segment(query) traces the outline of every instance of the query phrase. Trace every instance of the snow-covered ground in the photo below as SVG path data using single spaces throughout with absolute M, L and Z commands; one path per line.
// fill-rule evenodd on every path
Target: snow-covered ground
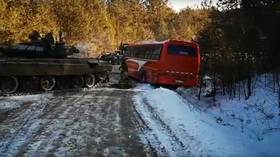
M 142 140 L 146 143 L 153 146 L 159 153 L 161 151 L 169 156 L 242 156 L 246 157 L 251 156 L 280 156 L 280 119 L 277 94 L 270 88 L 264 84 L 264 80 L 262 76 L 255 82 L 257 87 L 254 91 L 252 96 L 247 100 L 240 98 L 231 99 L 227 96 L 218 96 L 214 106 L 211 98 L 204 98 L 200 101 L 197 100 L 193 89 L 179 89 L 175 91 L 163 88 L 155 88 L 149 85 L 140 85 L 136 88 L 144 91 L 135 96 L 134 99 L 136 105 L 136 109 L 146 127 L 142 132 Z
M 6 111 L 18 108 L 20 108 L 22 104 L 23 104 L 34 101 L 38 101 L 43 98 L 49 96 L 49 94 L 38 94 L 34 95 L 30 95 L 18 96 L 13 96 L 5 98 L 5 100 L 6 101 L 2 102 L 1 99 L 4 99 L 4 97 L 0 97 L 0 101 L 1 101 L 0 106 L 0 111 Z
M 103 87 L 88 90 L 58 91 L 33 95 L 5 97 L 0 97 L 0 156 L 41 156 L 45 155 L 54 156 L 154 156 L 184 157 L 189 156 L 219 156 L 223 157 L 234 156 L 249 157 L 254 156 L 280 156 L 280 118 L 277 93 L 272 90 L 270 76 L 256 78 L 252 83 L 256 87 L 252 96 L 246 101 L 243 96 L 231 99 L 227 96 L 218 95 L 214 103 L 211 98 L 202 97 L 201 102 L 196 99 L 196 89 L 188 89 L 180 88 L 175 91 L 164 88 L 156 88 L 146 84 L 138 84 L 136 88 L 130 89 L 119 89 Z M 118 75 L 114 74 L 110 83 L 118 83 Z

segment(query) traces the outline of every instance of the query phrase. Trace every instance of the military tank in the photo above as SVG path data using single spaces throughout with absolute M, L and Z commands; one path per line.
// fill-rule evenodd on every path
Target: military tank
M 27 92 L 39 90 L 48 91 L 52 90 L 55 88 L 61 89 L 70 88 L 91 88 L 99 81 L 108 81 L 108 73 L 112 68 L 110 65 L 100 64 L 97 59 L 89 58 L 82 58 L 72 56 L 81 52 L 73 46 L 66 45 L 61 39 L 56 43 L 51 32 L 47 34 L 42 39 L 37 31 L 33 31 L 29 37 L 30 41 L 28 42 L 12 44 L 0 44 L 0 93 L 5 94 L 11 94 L 19 91 L 23 91 Z

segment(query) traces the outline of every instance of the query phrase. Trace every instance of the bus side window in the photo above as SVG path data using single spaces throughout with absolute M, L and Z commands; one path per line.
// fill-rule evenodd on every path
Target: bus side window
M 144 59 L 148 59 L 147 56 L 149 53 L 149 47 L 148 46 L 144 46 L 143 49 L 143 50 L 142 54 L 143 52 L 142 57 Z
M 153 49 L 152 47 L 149 47 L 148 51 L 147 54 L 148 52 L 147 59 L 152 59 Z
M 139 47 L 137 47 L 139 46 L 135 47 L 134 52 L 135 53 L 134 57 L 139 58 Z
M 144 58 L 145 56 L 145 47 L 140 47 L 139 50 L 139 58 Z
M 136 53 L 135 55 L 135 47 L 132 47 L 131 52 L 131 56 L 134 57 L 135 57 Z
M 128 52 L 128 56 L 131 57 L 132 56 L 131 49 L 132 48 L 128 48 L 127 50 Z
M 160 58 L 160 51 L 161 49 L 160 48 L 156 48 L 154 52 L 155 54 L 155 59 L 159 60 Z
M 159 60 L 160 56 L 160 48 L 159 48 L 155 46 L 155 47 L 152 48 L 152 52 L 151 55 L 152 53 L 151 59 L 158 60 Z
M 130 46 L 127 50 L 127 56 L 132 57 L 132 48 Z
M 151 56 L 150 58 L 151 54 L 151 51 L 149 47 L 147 47 L 145 57 L 145 59 L 151 59 Z
M 124 52 L 125 56 L 129 57 L 129 48 L 127 48 Z

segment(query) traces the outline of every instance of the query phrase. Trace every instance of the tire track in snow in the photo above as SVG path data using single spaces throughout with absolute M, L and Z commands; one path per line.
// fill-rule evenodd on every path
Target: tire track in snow
M 187 146 L 177 137 L 175 132 L 173 132 L 169 125 L 164 121 L 162 119 L 160 115 L 152 106 L 146 99 L 147 98 L 135 97 L 139 100 L 138 101 L 135 108 L 136 115 L 138 118 L 138 124 L 143 127 L 142 128 L 141 130 L 144 135 L 144 142 L 148 144 L 151 150 L 155 149 L 157 151 L 153 151 L 158 155 L 156 156 L 180 156 L 184 157 L 187 156 L 191 156 L 189 149 L 189 147 Z
M 47 119 L 48 123 L 45 124 L 46 128 L 41 132 L 37 134 L 36 138 L 29 142 L 28 150 L 21 155 L 34 156 L 43 156 L 47 154 L 51 155 L 55 154 L 59 156 L 67 156 L 70 154 L 74 156 L 79 156 L 83 153 L 83 149 L 90 141 L 86 139 L 90 137 L 90 133 L 87 129 L 92 126 L 92 123 L 88 122 L 89 119 L 88 114 L 85 113 L 92 103 L 90 100 L 93 100 L 99 97 L 92 98 L 88 97 L 86 98 L 84 97 L 90 93 L 86 92 L 81 95 L 77 95 L 74 93 L 73 97 L 69 96 L 60 96 L 53 99 L 52 102 L 56 102 L 54 104 L 55 108 L 54 112 L 50 111 L 48 113 L 43 119 Z M 90 112 L 95 112 L 99 113 L 101 111 L 100 107 L 96 107 Z M 113 100 L 111 99 L 105 99 L 105 102 Z M 104 100 L 100 99 L 100 103 L 104 103 Z M 63 103 L 60 102 L 64 99 Z M 88 150 L 84 150 L 85 153 Z
M 71 97 L 65 99 L 62 97 L 56 97 L 49 100 L 55 103 L 50 104 L 48 109 L 44 114 L 37 118 L 44 119 L 44 125 L 45 127 L 41 130 L 37 132 L 36 136 L 31 139 L 33 140 L 29 141 L 29 142 L 27 146 L 21 148 L 22 151 L 17 154 L 25 155 L 28 154 L 28 156 L 40 156 L 48 153 L 51 152 L 58 147 L 66 133 L 68 132 L 70 128 L 65 126 L 70 126 L 74 124 L 74 123 L 69 116 L 72 115 L 68 113 L 75 113 L 73 108 L 71 107 L 75 104 L 78 103 L 82 103 L 78 97 L 71 98 Z M 65 123 L 60 123 L 61 120 L 65 121 Z M 61 104 L 61 99 L 64 100 Z M 47 136 L 49 138 L 44 138 Z M 53 114 L 48 114 L 51 113 Z
M 7 121 L 8 124 L 13 125 L 14 121 L 19 121 L 19 122 L 20 123 L 15 125 L 13 130 L 8 132 L 12 134 L 5 135 L 2 139 L 0 146 L 0 156 L 15 156 L 15 154 L 17 154 L 19 148 L 23 146 L 27 143 L 28 143 L 32 136 L 42 128 L 42 126 L 39 121 L 34 121 L 38 116 L 39 115 L 43 113 L 45 109 L 47 104 L 44 101 L 48 100 L 46 99 L 41 99 L 39 104 L 33 103 L 29 104 L 25 104 L 19 109 L 21 109 L 25 107 L 28 108 L 21 112 L 14 114 L 16 115 L 11 115 L 16 119 L 13 121 Z
M 53 122 L 52 119 L 57 118 L 61 115 L 63 115 L 67 112 L 64 107 L 70 106 L 76 103 L 80 98 L 69 99 L 61 103 L 61 100 L 54 100 L 58 98 L 49 98 L 47 99 L 43 99 L 36 103 L 29 104 L 27 111 L 17 113 L 13 116 L 16 119 L 23 119 L 20 125 L 15 129 L 18 131 L 13 132 L 10 138 L 6 139 L 4 144 L 1 146 L 2 150 L 0 149 L 1 154 L 5 154 L 5 156 L 15 156 L 15 154 L 19 154 L 23 153 L 27 151 L 30 143 L 34 142 L 38 136 L 44 134 L 47 129 L 48 131 L 48 126 L 51 126 Z M 50 143 L 51 138 L 47 138 L 45 143 Z M 55 103 L 50 104 L 49 101 L 54 101 Z M 42 145 L 44 148 L 44 144 L 39 144 Z M 47 114 L 51 112 L 51 115 Z M 42 147 L 38 147 L 39 150 Z M 23 110 L 23 108 L 20 109 Z

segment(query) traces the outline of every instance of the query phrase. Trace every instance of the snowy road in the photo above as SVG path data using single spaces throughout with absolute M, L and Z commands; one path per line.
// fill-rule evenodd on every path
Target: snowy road
M 1 98 L 0 102 L 2 107 L 1 110 L 2 114 L 0 121 L 0 156 L 92 156 L 145 156 L 147 155 L 143 146 L 137 136 L 133 117 L 133 103 L 130 98 L 134 95 L 134 91 L 130 90 L 104 89 L 98 89 L 90 91 L 55 92 L 51 94 L 9 97 L 11 98 Z

